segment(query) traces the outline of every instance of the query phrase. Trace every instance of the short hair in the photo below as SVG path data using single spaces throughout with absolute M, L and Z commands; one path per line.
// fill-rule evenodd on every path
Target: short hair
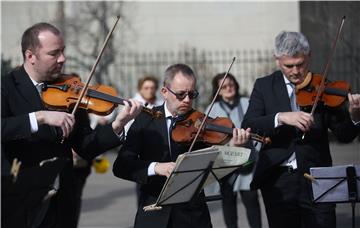
M 216 75 L 212 80 L 212 95 L 210 99 L 211 102 L 213 99 L 219 87 L 219 84 L 226 73 L 224 72 Z M 239 97 L 240 96 L 239 91 L 239 85 L 235 77 L 230 73 L 228 73 L 227 78 L 233 81 L 235 85 L 235 90 L 236 92 L 235 97 Z M 216 99 L 216 101 L 218 101 L 220 100 L 220 96 L 219 95 Z
M 149 76 L 145 76 L 145 77 L 140 79 L 138 82 L 138 91 L 140 91 L 143 85 L 146 81 L 152 81 L 155 85 L 156 91 L 158 88 L 158 83 L 159 85 L 158 79 L 151 75 L 147 75 Z
M 35 52 L 35 50 L 41 46 L 38 36 L 39 36 L 40 32 L 47 31 L 49 31 L 58 36 L 59 35 L 61 34 L 60 30 L 58 29 L 54 26 L 48 23 L 42 22 L 34 25 L 25 30 L 25 31 L 22 36 L 21 46 L 22 50 L 23 59 L 25 60 L 25 51 L 29 49 Z
M 191 78 L 195 80 L 196 83 L 196 78 L 194 73 L 192 69 L 187 65 L 186 64 L 178 63 L 179 64 L 174 64 L 169 66 L 166 70 L 164 74 L 164 79 L 163 84 L 165 87 L 170 86 L 176 74 L 180 72 L 185 76 Z
M 310 51 L 310 47 L 309 43 L 307 39 L 302 33 L 298 32 L 281 31 L 276 37 L 275 40 L 275 49 L 274 53 L 275 57 L 280 57 L 284 55 L 286 55 L 292 57 L 298 54 L 300 54 L 309 55 Z

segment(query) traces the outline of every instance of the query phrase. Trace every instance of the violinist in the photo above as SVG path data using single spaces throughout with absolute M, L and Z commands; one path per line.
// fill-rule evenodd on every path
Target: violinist
M 168 67 L 165 72 L 163 85 L 161 92 L 165 102 L 162 106 L 154 107 L 154 109 L 159 110 L 164 114 L 165 118 L 157 119 L 151 118 L 147 115 L 140 114 L 135 120 L 128 132 L 126 141 L 122 147 L 114 164 L 113 169 L 114 176 L 136 182 L 140 184 L 140 201 L 134 224 L 134 228 L 147 227 L 166 228 L 170 227 L 175 228 L 205 228 L 212 227 L 210 216 L 203 192 L 191 203 L 184 203 L 163 207 L 162 210 L 148 212 L 144 212 L 143 207 L 154 203 L 159 195 L 166 179 L 174 169 L 175 161 L 178 155 L 188 151 L 189 146 L 175 143 L 170 136 L 171 127 L 173 118 L 187 113 L 192 110 L 193 101 L 199 94 L 196 90 L 196 78 L 193 71 L 189 66 L 182 64 L 175 64 Z M 246 130 L 235 128 L 233 131 L 232 145 L 241 145 L 247 142 L 250 136 L 250 130 Z M 199 142 L 194 148 L 199 149 L 206 146 Z
M 251 127 L 252 130 L 269 136 L 272 141 L 271 145 L 266 145 L 260 153 L 253 180 L 251 184 L 252 189 L 261 189 L 270 228 L 293 227 L 336 227 L 335 204 L 313 204 L 311 198 L 311 184 L 303 176 L 305 172 L 309 172 L 310 167 L 323 166 L 331 166 L 332 162 L 329 147 L 328 130 L 329 128 L 339 141 L 346 143 L 350 142 L 356 137 L 359 125 L 360 101 L 360 96 L 348 94 L 350 102 L 348 110 L 344 105 L 337 107 L 328 107 L 320 102 L 313 115 L 301 110 L 296 101 L 295 86 L 303 82 L 309 70 L 310 58 L 310 46 L 305 36 L 298 32 L 290 32 L 284 31 L 276 36 L 274 53 L 276 64 L 280 70 L 256 80 L 250 99 L 249 106 L 242 123 L 242 127 Z M 301 137 L 305 132 L 305 137 Z
M 32 208 L 26 208 L 21 217 L 12 218 L 8 217 L 2 220 L 4 227 L 76 227 L 75 219 L 76 215 L 73 195 L 74 185 L 72 163 L 72 149 L 82 157 L 89 161 L 99 154 L 122 143 L 123 128 L 127 122 L 135 117 L 141 110 L 140 103 L 130 100 L 131 106 L 125 102 L 125 108 L 118 114 L 113 122 L 93 131 L 90 127 L 86 111 L 80 110 L 74 115 L 65 112 L 45 110 L 41 98 L 41 91 L 37 91 L 37 85 L 45 82 L 50 82 L 60 77 L 66 59 L 64 53 L 65 48 L 64 40 L 60 31 L 52 25 L 47 23 L 39 23 L 30 27 L 23 33 L 21 45 L 24 62 L 23 65 L 2 78 L 1 89 L 1 123 L 2 127 L 1 142 L 6 158 L 11 162 L 15 157 L 22 162 L 21 166 L 24 170 L 29 167 L 38 166 L 40 161 L 56 157 L 63 157 L 68 159 L 68 163 L 60 174 L 54 186 L 57 190 L 56 195 L 43 203 L 39 202 Z M 15 211 L 20 208 L 11 208 Z M 34 216 L 29 218 L 29 214 Z

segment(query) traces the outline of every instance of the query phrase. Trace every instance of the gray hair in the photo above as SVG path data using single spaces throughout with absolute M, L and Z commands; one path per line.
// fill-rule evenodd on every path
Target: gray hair
M 290 56 L 292 57 L 298 54 L 300 54 L 309 55 L 310 51 L 310 47 L 309 43 L 307 39 L 302 33 L 298 32 L 294 32 L 282 31 L 276 36 L 275 41 L 275 49 L 274 53 L 275 57 L 280 57 L 284 55 Z
M 169 66 L 166 70 L 164 74 L 164 79 L 163 84 L 165 87 L 169 87 L 173 80 L 175 76 L 178 72 L 180 72 L 185 76 L 194 79 L 195 83 L 196 82 L 196 78 L 194 73 L 193 71 L 188 65 L 179 63 L 180 64 L 174 64 Z

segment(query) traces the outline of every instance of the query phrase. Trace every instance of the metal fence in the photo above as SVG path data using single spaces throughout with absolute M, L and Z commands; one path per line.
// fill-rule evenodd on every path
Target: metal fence
M 197 88 L 200 93 L 199 98 L 194 102 L 197 108 L 203 109 L 208 105 L 212 91 L 211 84 L 212 79 L 217 73 L 226 72 L 234 56 L 236 60 L 230 72 L 237 78 L 240 85 L 240 93 L 246 95 L 250 95 L 254 81 L 257 77 L 265 75 L 275 70 L 275 64 L 272 56 L 272 52 L 267 50 L 223 51 L 198 51 L 194 49 L 189 50 L 176 52 L 161 52 L 149 53 L 125 52 L 120 54 L 117 58 L 116 63 L 111 66 L 109 70 L 110 80 L 117 88 L 121 96 L 126 97 L 132 97 L 136 92 L 137 84 L 138 80 L 146 75 L 152 75 L 158 78 L 160 83 L 162 83 L 162 77 L 163 73 L 168 66 L 175 63 L 184 63 L 189 65 L 194 71 L 197 77 L 198 83 Z M 67 62 L 67 71 L 73 72 L 86 73 L 86 70 L 77 68 Z

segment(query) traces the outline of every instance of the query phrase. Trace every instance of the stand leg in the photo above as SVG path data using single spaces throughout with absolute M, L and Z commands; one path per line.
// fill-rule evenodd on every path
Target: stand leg
M 352 212 L 352 228 L 355 228 L 355 202 L 351 202 Z

